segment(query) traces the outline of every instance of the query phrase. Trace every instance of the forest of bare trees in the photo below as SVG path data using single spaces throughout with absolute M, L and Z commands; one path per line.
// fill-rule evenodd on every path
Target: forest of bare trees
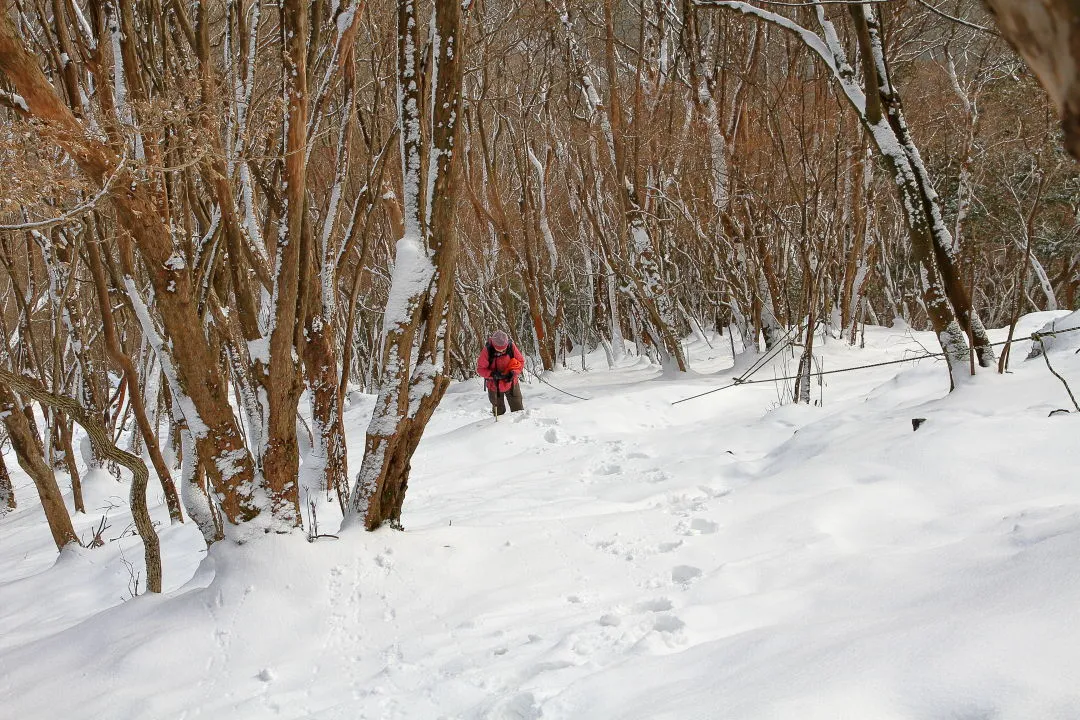
M 507 328 L 540 372 L 574 361 L 571 349 L 602 347 L 611 365 L 634 353 L 678 371 L 690 370 L 682 339 L 720 332 L 735 353 L 757 353 L 793 336 L 808 376 L 816 336 L 857 344 L 861 326 L 901 323 L 938 334 L 952 385 L 998 366 L 984 328 L 1006 326 L 1028 311 L 1077 307 L 1080 287 L 1080 177 L 1062 147 L 1057 95 L 1051 102 L 980 3 L 967 0 L 781 4 L 707 0 L 1 0 L 0 10 L 0 301 L 2 434 L 38 491 L 57 547 L 79 543 L 61 493 L 68 483 L 81 512 L 80 479 L 90 472 L 131 473 L 135 521 L 147 547 L 148 588 L 161 589 L 155 531 L 145 510 L 147 492 L 165 498 L 172 522 L 194 521 L 207 543 L 299 528 L 314 499 L 331 497 L 350 523 L 399 526 L 412 455 L 450 380 L 472 377 L 476 353 L 492 329 Z M 353 392 L 377 394 L 360 468 L 347 466 L 343 412 Z M 20 501 L 0 464 L 0 515 Z M 805 381 L 792 400 L 810 399 Z

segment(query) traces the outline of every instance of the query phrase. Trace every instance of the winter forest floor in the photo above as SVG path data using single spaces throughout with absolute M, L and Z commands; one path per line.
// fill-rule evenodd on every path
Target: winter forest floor
M 74 517 L 82 538 L 108 513 L 105 547 L 68 551 L 58 561 L 31 483 L 8 456 L 20 508 L 0 522 L 0 719 L 106 718 L 537 719 L 1055 720 L 1080 716 L 1080 414 L 1047 415 L 1072 403 L 1041 359 L 1024 361 L 1030 342 L 1014 347 L 1011 375 L 984 372 L 952 395 L 940 360 L 828 376 L 812 390 L 821 407 L 781 404 L 773 383 L 736 387 L 673 406 L 671 402 L 728 383 L 731 358 L 726 338 L 690 346 L 695 372 L 678 378 L 635 358 L 610 371 L 598 352 L 547 378 L 584 402 L 534 381 L 524 387 L 527 411 L 493 422 L 477 380 L 452 385 L 419 448 L 405 505 L 404 532 L 351 530 L 309 544 L 302 533 L 205 551 L 194 525 L 171 526 L 159 497 L 153 510 L 162 538 L 166 593 L 131 599 L 129 567 L 138 573 L 143 551 L 130 532 L 125 487 L 100 474 L 86 481 L 88 514 Z M 865 350 L 834 339 L 815 345 L 827 370 L 904 357 L 935 345 L 931 334 L 868 327 Z M 1080 393 L 1080 332 L 1054 344 L 1052 364 Z M 350 467 L 357 469 L 372 397 L 355 395 L 348 411 Z M 787 354 L 755 374 L 756 379 L 790 374 L 797 363 Z M 1054 313 L 1024 317 L 1019 334 L 1039 329 Z M 320 531 L 334 532 L 333 503 L 321 504 Z M 913 433 L 913 417 L 928 419 Z

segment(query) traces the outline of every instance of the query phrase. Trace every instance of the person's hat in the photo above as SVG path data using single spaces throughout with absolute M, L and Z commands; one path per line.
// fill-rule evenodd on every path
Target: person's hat
M 509 337 L 504 331 L 498 330 L 490 336 L 489 341 L 495 350 L 501 352 L 506 350 L 509 344 Z

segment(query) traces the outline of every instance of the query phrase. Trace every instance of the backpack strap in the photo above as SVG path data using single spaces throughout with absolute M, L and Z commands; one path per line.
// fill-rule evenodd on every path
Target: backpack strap
M 486 349 L 488 354 L 489 366 L 490 368 L 494 369 L 494 366 L 496 355 L 495 349 L 489 340 L 486 344 Z M 506 353 L 509 357 L 514 358 L 516 347 L 513 341 L 511 340 L 508 345 Z

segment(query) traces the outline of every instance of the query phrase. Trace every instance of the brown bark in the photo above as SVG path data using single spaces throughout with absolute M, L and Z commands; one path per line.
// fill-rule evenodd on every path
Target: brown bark
M 0 455 L 0 517 L 7 513 L 16 509 L 17 505 L 16 498 L 9 472 L 1 454 Z
M 149 99 L 141 71 L 143 65 L 138 54 L 138 46 L 141 36 L 136 29 L 132 0 L 118 0 L 119 5 L 117 22 L 119 21 L 121 58 L 113 58 L 114 63 L 121 63 L 126 87 L 131 100 L 139 104 L 145 104 Z M 162 160 L 164 147 L 160 130 L 153 124 L 144 125 L 135 117 L 139 108 L 134 105 L 131 109 L 132 116 L 130 120 L 136 124 L 136 130 L 142 137 L 143 152 L 149 167 L 147 189 L 153 198 L 162 222 L 167 227 L 171 226 L 170 206 L 163 174 L 159 169 L 164 165 Z
M 555 369 L 556 357 L 556 320 L 549 305 L 549 297 L 545 291 L 545 279 L 537 249 L 540 245 L 536 235 L 543 219 L 540 215 L 545 202 L 544 197 L 534 198 L 529 178 L 532 173 L 528 157 L 518 158 L 519 174 L 521 178 L 521 195 L 520 202 L 524 233 L 523 244 L 525 252 L 526 286 L 532 322 L 543 369 L 549 371 Z M 535 191 L 539 195 L 545 192 L 544 178 L 538 171 Z M 527 139 L 520 155 L 527 156 L 531 151 L 527 146 Z
M 68 62 L 62 64 L 61 73 L 69 104 L 76 116 L 81 117 L 82 113 L 80 88 L 78 68 L 73 58 L 77 57 L 68 30 L 64 0 L 52 0 L 51 5 L 53 20 L 53 29 L 56 34 L 58 44 L 62 53 L 68 57 Z
M 555 366 L 555 358 L 554 339 L 547 331 L 547 313 L 543 296 L 542 280 L 538 265 L 534 244 L 535 240 L 534 234 L 527 226 L 523 240 L 525 263 L 525 283 L 529 305 L 529 311 L 541 358 L 542 365 L 545 370 L 553 370 Z
M 283 222 L 277 237 L 275 302 L 269 341 L 269 356 L 266 369 L 258 378 L 267 399 L 268 410 L 265 450 L 262 455 L 262 466 L 273 513 L 284 525 L 297 527 L 301 524 L 298 475 L 299 453 L 296 432 L 296 414 L 303 383 L 302 374 L 293 357 L 297 344 L 298 303 L 300 296 L 300 269 L 310 242 L 310 233 L 304 232 L 307 179 L 306 162 L 308 94 L 307 77 L 308 3 L 303 0 L 286 0 L 282 7 L 282 30 L 285 53 L 282 62 L 288 132 L 286 136 L 283 181 L 286 185 L 282 197 L 285 206 Z
M 200 118 L 213 151 L 203 160 L 203 173 L 215 191 L 229 258 L 228 267 L 240 323 L 245 340 L 251 341 L 259 338 L 258 312 L 254 296 L 246 274 L 245 259 L 251 255 L 243 250 L 250 238 L 245 240 L 234 202 L 235 194 L 224 160 L 225 154 L 221 142 L 221 136 L 214 122 L 215 111 L 221 106 L 216 100 L 221 91 L 213 70 L 210 55 L 209 24 L 206 19 L 207 8 L 205 3 L 199 3 L 197 7 L 196 26 L 196 47 L 200 71 L 200 89 L 205 109 Z M 262 263 L 252 263 L 258 269 L 269 278 L 268 272 L 260 267 Z
M 56 433 L 56 444 L 64 455 L 64 464 L 71 481 L 74 508 L 76 512 L 86 512 L 81 482 L 81 476 L 79 472 L 73 448 L 71 427 L 68 419 L 63 412 L 55 412 L 54 421 Z
M 0 376 L 0 413 L 20 466 L 32 479 L 41 501 L 52 536 L 58 550 L 71 543 L 80 544 L 71 522 L 70 516 L 52 470 L 41 453 L 39 444 L 35 439 L 21 407 L 8 383 Z M 8 373 L 1 367 L 0 373 Z

